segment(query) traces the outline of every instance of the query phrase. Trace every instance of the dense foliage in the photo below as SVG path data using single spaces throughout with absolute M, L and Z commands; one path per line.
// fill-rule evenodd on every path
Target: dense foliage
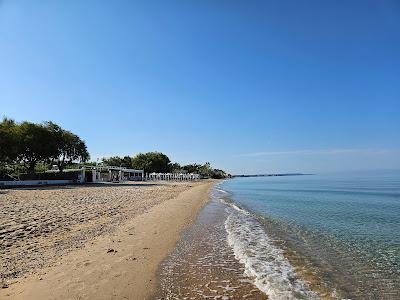
M 17 123 L 10 119 L 4 118 L 0 125 L 0 163 L 2 170 L 9 169 L 21 169 L 33 174 L 38 164 L 49 166 L 54 164 L 58 166 L 60 173 L 69 165 L 76 161 L 83 162 L 89 160 L 89 155 L 84 141 L 71 132 L 63 129 L 55 123 L 47 122 L 39 124 L 28 122 Z
M 40 124 L 29 122 L 18 123 L 11 119 L 5 118 L 0 123 L 0 177 L 4 178 L 13 177 L 17 174 L 22 178 L 21 173 L 27 172 L 30 178 L 37 177 L 34 173 L 39 170 L 43 172 L 56 165 L 61 174 L 66 168 L 79 167 L 78 163 L 84 162 L 87 164 L 95 165 L 95 163 L 87 163 L 89 156 L 85 142 L 73 133 L 62 128 L 58 125 L 52 122 L 45 122 Z M 135 157 L 126 156 L 122 157 L 116 156 L 108 158 L 103 158 L 102 163 L 109 166 L 116 166 L 134 169 L 139 169 L 143 170 L 147 173 L 191 173 L 200 174 L 202 178 L 225 178 L 229 176 L 224 171 L 212 168 L 210 163 L 181 165 L 178 163 L 172 163 L 168 156 L 159 152 L 138 153 Z
M 148 173 L 189 173 L 200 174 L 204 178 L 225 178 L 229 176 L 222 170 L 212 168 L 209 162 L 202 165 L 200 164 L 190 164 L 182 166 L 178 163 L 172 163 L 167 155 L 159 152 L 149 152 L 145 153 L 140 153 L 133 157 L 128 156 L 120 157 L 116 156 L 108 158 L 103 158 L 103 164 L 110 166 L 119 166 L 136 169 L 141 169 Z
M 132 163 L 132 159 L 130 156 L 126 156 L 122 157 L 123 158 L 116 156 L 108 158 L 103 158 L 103 164 L 107 165 L 108 166 L 117 166 L 127 168 L 133 168 Z
M 170 171 L 170 159 L 165 154 L 158 152 L 150 152 L 146 153 L 140 153 L 135 156 L 132 160 L 132 164 L 133 168 L 138 169 L 148 170 L 150 172 L 165 173 Z
M 149 173 L 153 172 L 162 173 L 166 173 L 171 171 L 171 167 L 172 165 L 169 158 L 165 154 L 158 152 L 149 152 L 147 153 L 140 153 L 133 157 L 128 156 L 120 157 L 116 156 L 108 158 L 103 158 L 103 164 L 110 166 L 119 166 L 129 168 L 144 170 Z

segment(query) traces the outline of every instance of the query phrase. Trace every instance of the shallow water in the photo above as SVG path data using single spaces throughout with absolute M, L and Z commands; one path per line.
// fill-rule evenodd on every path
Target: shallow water
M 299 274 L 308 279 L 312 288 L 335 298 L 370 299 L 400 299 L 400 177 L 398 173 L 365 174 L 340 174 L 342 175 L 248 178 L 240 178 L 225 182 L 220 188 L 228 192 L 232 201 L 255 216 L 262 225 L 268 238 L 276 240 L 275 245 L 279 246 Z M 254 244 L 255 252 L 263 251 L 264 246 L 255 240 Z
M 244 266 L 235 259 L 233 251 L 227 244 L 227 234 L 224 228 L 224 222 L 227 216 L 226 207 L 228 207 L 214 198 L 201 212 L 195 224 L 186 231 L 172 254 L 163 263 L 160 270 L 160 289 L 158 297 L 160 299 L 266 299 L 265 295 L 257 289 L 252 280 L 244 274 Z
M 195 224 L 186 231 L 173 252 L 163 263 L 160 270 L 160 285 L 159 299 L 267 299 L 267 293 L 270 299 L 319 299 L 317 295 L 309 290 L 307 286 L 296 274 L 294 269 L 284 257 L 281 250 L 274 246 L 273 242 L 268 238 L 261 224 L 252 216 L 231 203 L 222 190 L 214 189 L 211 201 L 201 212 Z M 255 253 L 251 253 L 256 245 L 262 245 L 264 249 Z
M 164 262 L 160 270 L 160 299 L 267 299 L 375 299 L 400 299 L 400 176 L 395 174 L 349 174 L 337 176 L 316 176 L 241 178 L 226 181 L 214 188 L 211 201 L 201 212 L 195 224 L 188 229 L 174 251 Z

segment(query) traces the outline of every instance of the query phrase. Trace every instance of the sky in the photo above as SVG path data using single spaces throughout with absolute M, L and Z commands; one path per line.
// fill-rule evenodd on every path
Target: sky
M 93 159 L 115 155 L 134 155 L 139 152 L 160 151 L 179 163 L 206 162 L 235 174 L 294 172 L 326 172 L 348 170 L 400 169 L 400 2 L 395 0 L 275 1 L 258 0 L 246 1 L 221 0 L 157 1 L 0 0 L 0 115 L 23 121 L 41 122 L 50 120 L 75 133 L 85 140 Z

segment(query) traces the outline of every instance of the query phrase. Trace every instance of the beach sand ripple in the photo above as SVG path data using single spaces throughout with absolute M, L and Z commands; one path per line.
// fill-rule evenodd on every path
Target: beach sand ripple
M 30 274 L 41 268 L 53 265 L 60 257 L 73 250 L 82 247 L 93 238 L 103 234 L 112 232 L 121 224 L 128 219 L 145 212 L 157 204 L 175 197 L 190 186 L 197 183 L 152 184 L 140 183 L 131 184 L 80 186 L 50 187 L 31 189 L 18 189 L 2 190 L 0 196 L 0 255 L 1 259 L 0 274 L 2 283 Z

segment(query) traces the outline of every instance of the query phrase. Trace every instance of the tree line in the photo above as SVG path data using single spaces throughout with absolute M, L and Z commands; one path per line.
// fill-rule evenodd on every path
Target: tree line
M 19 168 L 29 173 L 34 173 L 38 164 L 49 166 L 56 165 L 61 173 L 68 166 L 76 162 L 84 162 L 88 161 L 90 157 L 85 143 L 80 137 L 52 122 L 46 122 L 38 124 L 26 121 L 18 123 L 11 119 L 4 118 L 0 124 L 0 168 L 7 171 Z
M 0 177 L 11 176 L 25 172 L 29 174 L 33 174 L 38 171 L 38 166 L 40 166 L 42 171 L 52 169 L 55 165 L 61 174 L 67 168 L 80 168 L 79 163 L 84 163 L 89 165 L 96 166 L 96 162 L 88 162 L 90 158 L 85 142 L 80 137 L 52 122 L 34 123 L 26 121 L 20 123 L 8 118 L 4 118 L 0 124 Z M 140 153 L 132 157 L 128 156 L 121 157 L 117 156 L 102 159 L 103 164 L 109 166 L 116 166 L 143 170 L 147 173 L 194 173 L 206 178 L 224 178 L 229 176 L 223 170 L 211 168 L 210 163 L 181 165 L 175 162 L 171 162 L 168 156 L 159 152 L 149 152 L 145 153 Z
M 181 166 L 179 163 L 172 163 L 168 156 L 159 152 L 149 152 L 145 153 L 140 153 L 133 157 L 127 156 L 122 157 L 116 156 L 108 158 L 103 158 L 102 163 L 108 166 L 119 166 L 127 168 L 138 169 L 143 170 L 147 173 L 192 173 L 199 174 L 203 177 L 208 178 L 225 178 L 229 176 L 223 170 L 211 168 L 211 163 L 207 162 L 204 164 L 190 164 Z

